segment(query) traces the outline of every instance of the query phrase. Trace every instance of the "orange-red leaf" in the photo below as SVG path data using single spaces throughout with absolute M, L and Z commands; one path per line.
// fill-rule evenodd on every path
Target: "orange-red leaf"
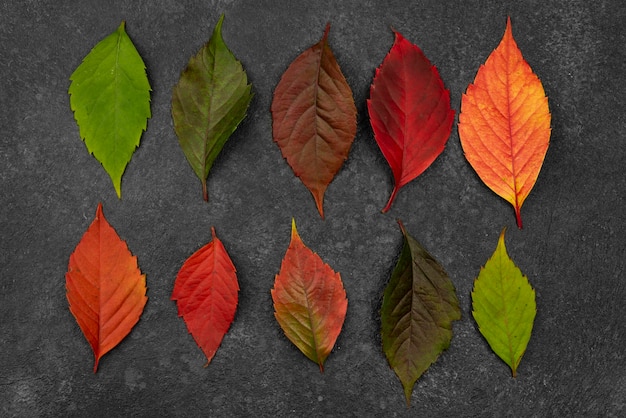
M 100 358 L 114 347 L 127 335 L 138 321 L 147 301 L 146 292 L 146 279 L 137 265 L 137 257 L 131 254 L 126 244 L 106 220 L 102 211 L 102 204 L 99 204 L 93 221 L 70 257 L 66 281 L 67 297 L 71 311 L 92 348 L 95 357 L 94 372 L 96 372 Z
M 327 42 L 327 36 L 331 26 L 327 25 L 322 39 L 295 59 L 283 75 L 275 90 L 271 109 L 273 117 L 273 138 L 280 148 L 283 156 L 296 174 L 313 195 L 319 212 L 323 219 L 323 200 L 326 189 L 347 158 L 352 143 L 356 134 L 356 109 L 350 88 Z
M 483 182 L 497 194 L 512 204 L 515 210 L 518 227 L 522 228 L 520 209 L 535 183 L 547 152 L 551 130 L 550 125 L 551 117 L 546 96 L 541 82 L 524 59 L 513 37 L 509 17 L 504 35 L 499 45 L 490 55 L 484 65 L 479 68 L 474 83 L 470 84 L 462 99 L 459 121 L 459 133 L 462 146 L 466 157 Z
M 271 292 L 275 310 L 275 317 L 289 340 L 301 350 L 308 358 L 317 363 L 323 373 L 323 363 L 330 353 L 341 330 L 347 310 L 347 300 L 340 274 L 332 270 L 319 256 L 304 245 L 297 232 L 295 222 L 292 221 L 291 241 L 283 260 L 280 272 L 276 275 L 274 287 Z
M 455 112 L 451 109 L 449 92 L 445 87 L 437 70 L 418 47 L 407 40 L 399 33 L 395 31 L 395 43 L 376 72 L 370 91 L 370 98 L 367 102 L 370 119 L 376 141 L 392 170 L 395 182 L 394 188 L 387 204 L 382 212 L 388 211 L 399 189 L 425 171 L 443 150 L 451 131 Z
M 172 299 L 177 301 L 178 313 L 184 320 L 190 333 L 207 358 L 206 366 L 210 363 L 220 345 L 234 318 L 237 306 L 239 289 L 235 268 L 222 242 L 217 237 L 212 227 L 212 241 L 201 248 L 188 258 L 180 269 L 175 282 Z

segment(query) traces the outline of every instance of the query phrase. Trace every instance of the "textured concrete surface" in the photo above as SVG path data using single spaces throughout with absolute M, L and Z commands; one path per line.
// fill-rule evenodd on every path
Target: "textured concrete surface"
M 0 416 L 568 416 L 626 416 L 626 378 L 625 175 L 625 6 L 619 1 L 341 1 L 300 2 L 288 1 L 28 1 L 0 3 L 0 332 Z M 372 136 L 365 105 L 374 71 L 393 43 L 392 26 L 421 48 L 440 71 L 458 115 L 462 94 L 503 34 L 507 14 L 512 17 L 513 33 L 526 58 L 544 84 L 553 116 L 551 144 L 538 182 L 522 209 L 525 230 L 516 229 L 512 208 L 481 183 L 462 155 L 456 124 L 443 155 L 418 179 L 402 189 L 390 214 L 379 213 L 392 189 L 392 176 Z M 284 161 L 271 136 L 270 98 L 282 73 L 298 54 L 320 39 L 327 20 L 332 24 L 329 41 L 353 91 L 359 114 L 358 132 L 348 160 L 326 192 L 326 221 L 319 218 L 312 198 Z M 68 100 L 69 76 L 94 45 L 122 22 L 146 62 L 152 89 L 152 118 L 122 181 L 123 200 L 118 200 L 107 174 L 81 143 Z M 382 354 L 379 332 L 381 294 L 402 246 L 396 218 L 444 265 L 456 286 L 464 317 L 455 324 L 452 345 L 416 384 L 410 410 L 405 406 L 401 385 Z M 105 215 L 130 247 L 147 277 L 149 301 L 139 323 L 121 344 L 102 359 L 97 375 L 92 373 L 92 352 L 68 309 L 64 287 L 68 258 L 94 216 L 98 201 L 103 201 Z M 201 200 L 200 186 L 177 144 L 170 116 L 170 93 L 189 57 L 207 40 L 221 12 L 225 13 L 224 39 L 247 70 L 255 94 L 248 116 L 225 148 L 209 176 L 210 204 Z M 286 340 L 274 319 L 270 291 L 289 240 L 291 216 L 296 218 L 303 241 L 342 275 L 349 301 L 346 323 L 323 373 Z M 474 277 L 491 254 L 505 225 L 509 252 L 536 289 L 538 312 L 532 337 L 516 380 L 486 344 L 472 319 L 470 293 Z M 187 256 L 209 240 L 214 225 L 238 269 L 241 289 L 239 309 L 231 329 L 209 368 L 169 299 L 176 273 Z

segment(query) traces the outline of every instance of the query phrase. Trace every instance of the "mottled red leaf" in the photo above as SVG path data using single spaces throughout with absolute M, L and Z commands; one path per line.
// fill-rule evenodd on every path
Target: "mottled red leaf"
M 126 244 L 106 220 L 102 211 L 102 204 L 98 204 L 95 218 L 70 256 L 66 280 L 67 297 L 71 311 L 92 348 L 95 357 L 94 374 L 97 370 L 100 358 L 112 349 L 127 335 L 138 321 L 147 301 L 146 292 L 146 279 L 137 265 L 137 258 L 130 253 Z
M 271 109 L 273 117 L 273 138 L 280 148 L 283 156 L 296 174 L 313 195 L 319 212 L 323 219 L 323 200 L 326 189 L 347 158 L 352 143 L 356 134 L 356 109 L 350 88 L 327 42 L 330 25 L 327 25 L 322 39 L 295 59 L 283 75 L 275 90 Z
M 302 351 L 308 358 L 317 363 L 323 373 L 323 363 L 330 353 L 341 330 L 347 310 L 347 300 L 340 274 L 332 270 L 319 256 L 304 245 L 297 232 L 295 222 L 292 221 L 291 241 L 283 260 L 280 272 L 276 275 L 274 287 L 271 292 L 274 304 L 276 318 L 288 339 Z
M 180 269 L 175 282 L 172 299 L 177 301 L 178 311 L 179 316 L 183 317 L 189 332 L 207 357 L 206 367 L 211 361 L 220 345 L 234 318 L 237 306 L 239 289 L 235 268 L 222 242 L 217 237 L 212 227 L 212 241 L 201 248 L 188 258 Z
M 387 212 L 391 206 L 399 189 L 418 176 L 430 165 L 443 150 L 450 134 L 455 113 L 450 106 L 449 92 L 445 88 L 437 70 L 418 47 L 408 41 L 399 33 L 395 31 L 395 43 L 376 72 L 370 91 L 370 97 L 367 101 L 369 114 L 376 141 L 391 168 L 395 180 L 394 188 L 387 204 L 382 211 Z

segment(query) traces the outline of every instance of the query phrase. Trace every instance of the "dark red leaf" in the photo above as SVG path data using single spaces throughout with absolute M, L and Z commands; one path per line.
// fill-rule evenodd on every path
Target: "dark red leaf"
M 370 91 L 370 98 L 367 102 L 370 119 L 376 141 L 392 170 L 395 182 L 393 191 L 383 212 L 388 211 L 399 189 L 422 173 L 436 158 L 442 152 L 450 134 L 455 113 L 450 106 L 449 92 L 445 88 L 437 70 L 418 47 L 408 41 L 399 33 L 395 31 L 395 43 L 376 72 Z

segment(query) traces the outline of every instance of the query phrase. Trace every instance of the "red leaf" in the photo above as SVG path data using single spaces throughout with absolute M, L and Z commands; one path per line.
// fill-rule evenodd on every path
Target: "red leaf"
M 97 370 L 100 358 L 118 344 L 131 330 L 138 321 L 147 301 L 146 292 L 146 280 L 137 265 L 137 258 L 130 253 L 126 244 L 106 220 L 102 211 L 102 204 L 98 204 L 95 218 L 70 256 L 66 282 L 67 297 L 71 311 L 92 348 L 95 357 L 94 374 Z
M 227 252 L 222 243 L 216 236 L 214 228 L 212 228 L 213 240 L 191 255 L 185 262 L 178 273 L 171 298 L 177 302 L 179 316 L 183 317 L 189 332 L 207 357 L 206 367 L 211 361 L 220 345 L 234 318 L 237 306 L 239 288 L 236 275 L 236 270 Z
M 450 134 L 455 113 L 450 106 L 449 92 L 445 88 L 437 70 L 430 62 L 419 48 L 408 41 L 399 33 L 395 31 L 395 43 L 376 72 L 370 91 L 370 98 L 367 102 L 370 119 L 376 141 L 392 170 L 395 182 L 394 188 L 387 204 L 382 212 L 388 211 L 399 189 L 422 173 L 436 158 L 442 152 Z
M 274 304 L 276 318 L 288 339 L 302 351 L 308 358 L 317 363 L 323 373 L 323 363 L 330 353 L 341 330 L 347 310 L 347 300 L 340 274 L 333 271 L 319 256 L 304 245 L 297 232 L 295 222 L 292 220 L 292 230 L 291 241 L 283 260 L 280 272 L 276 277 L 274 287 L 271 292 Z
M 347 158 L 352 143 L 356 134 L 356 109 L 351 91 L 327 42 L 330 25 L 327 25 L 322 39 L 295 59 L 283 75 L 275 90 L 271 109 L 273 117 L 273 138 L 280 148 L 283 156 L 296 174 L 313 195 L 319 212 L 323 219 L 323 200 L 326 189 Z

